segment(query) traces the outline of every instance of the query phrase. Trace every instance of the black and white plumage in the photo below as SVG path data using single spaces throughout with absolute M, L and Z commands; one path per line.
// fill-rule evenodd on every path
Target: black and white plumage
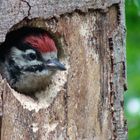
M 18 29 L 7 34 L 6 37 L 5 41 L 1 44 L 0 49 L 0 72 L 3 78 L 7 78 L 6 79 L 12 88 L 13 88 L 17 91 L 26 94 L 31 94 L 41 90 L 45 89 L 50 80 L 52 75 L 55 70 L 65 70 L 65 69 L 64 65 L 59 62 L 57 56 L 57 48 L 54 41 L 51 37 L 44 29 L 33 27 L 23 27 L 19 29 Z

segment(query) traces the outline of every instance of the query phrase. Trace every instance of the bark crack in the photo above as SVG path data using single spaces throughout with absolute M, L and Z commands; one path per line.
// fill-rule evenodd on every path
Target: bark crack
M 122 68 L 123 66 L 122 71 L 122 76 L 125 80 L 126 78 L 126 68 L 125 61 L 123 60 L 118 62 L 117 62 L 112 65 L 115 65 L 122 64 Z M 127 91 L 128 87 L 127 89 L 127 85 L 125 81 L 123 85 L 124 91 Z
M 31 14 L 30 12 L 32 7 L 29 2 L 25 0 L 20 0 L 23 2 L 27 4 L 28 8 L 28 13 L 26 17 L 24 18 L 28 18 Z
M 64 109 L 64 115 L 65 119 L 64 122 L 65 126 L 65 130 L 66 138 L 69 138 L 68 133 L 68 100 L 67 87 L 67 82 L 64 87 L 66 90 L 65 94 L 64 95 L 64 106 L 65 104 Z
M 114 49 L 113 44 L 114 46 L 112 37 L 108 39 L 110 51 L 110 62 L 111 70 L 110 85 L 110 99 L 111 111 L 110 109 L 111 113 L 113 126 L 113 130 L 112 134 L 113 132 L 112 136 L 112 140 L 116 140 L 117 138 L 117 136 L 116 129 L 117 131 L 116 127 L 115 112 L 114 105 L 115 95 L 114 84 L 113 80 L 114 74 Z
M 5 83 L 1 82 L 0 85 L 1 83 L 0 87 L 2 87 L 0 90 L 0 140 L 1 138 L 2 125 L 3 111 L 3 94 L 6 89 L 5 88 Z

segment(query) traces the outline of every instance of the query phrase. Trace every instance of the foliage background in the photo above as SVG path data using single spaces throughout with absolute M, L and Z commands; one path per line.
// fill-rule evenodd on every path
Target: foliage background
M 125 94 L 125 114 L 127 119 L 128 127 L 128 139 L 131 140 L 140 140 L 140 0 L 126 0 L 126 17 L 127 35 L 127 62 L 128 86 L 128 90 Z

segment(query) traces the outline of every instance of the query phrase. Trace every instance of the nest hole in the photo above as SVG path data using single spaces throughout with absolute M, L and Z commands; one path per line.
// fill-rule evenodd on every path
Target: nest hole
M 25 88 L 22 93 L 20 90 L 13 86 L 18 79 L 19 81 L 18 77 L 23 78 L 21 75 L 23 72 L 22 73 L 18 67 L 15 72 L 12 66 L 17 67 L 13 61 L 15 60 L 9 60 L 9 55 L 11 50 L 10 45 L 20 45 L 22 38 L 26 38 L 26 34 L 28 37 L 31 31 L 32 30 L 35 36 L 39 33 L 40 34 L 42 34 L 38 32 L 40 31 L 47 34 L 49 38 L 53 41 L 57 49 L 57 52 L 58 58 L 62 64 L 64 64 L 66 68 L 67 69 L 68 65 L 68 60 L 66 56 L 64 53 L 63 45 L 65 45 L 61 43 L 61 37 L 62 37 L 57 31 L 57 23 L 53 21 L 53 26 L 51 22 L 51 18 L 48 23 L 47 20 L 42 19 L 38 18 L 38 19 L 27 20 L 29 21 L 24 20 L 17 24 L 12 27 L 7 34 L 5 38 L 5 41 L 0 44 L 0 72 L 3 78 L 6 78 L 10 86 L 17 92 L 14 92 L 15 95 L 20 102 L 26 107 L 31 109 L 31 110 L 37 106 L 38 106 L 39 109 L 39 106 L 35 104 L 40 104 L 40 107 L 45 106 L 49 106 L 53 101 L 53 100 L 62 89 L 63 91 L 63 86 L 64 86 L 67 80 L 67 70 L 63 71 L 56 71 L 49 75 L 49 81 L 42 76 L 42 80 L 41 78 L 39 79 L 41 83 L 43 83 L 48 82 L 45 87 L 42 87 L 42 85 L 38 83 L 39 91 L 38 89 L 32 92 L 29 89 L 29 92 L 24 92 Z M 27 54 L 27 49 L 26 51 L 27 46 L 23 43 L 22 45 L 21 43 L 21 48 L 17 50 L 12 52 L 18 58 L 19 64 L 21 64 L 22 66 L 19 55 L 23 55 L 22 57 L 24 60 L 24 54 Z M 33 82 L 36 82 L 36 73 L 35 73 L 31 80 L 28 80 L 27 85 L 25 79 L 30 77 L 31 75 L 30 74 L 25 76 L 23 81 L 18 85 L 22 86 L 22 82 L 28 87 L 30 88 L 29 83 L 33 84 Z M 30 59 L 33 59 L 33 61 L 38 61 L 34 59 L 38 59 L 35 57 L 39 57 L 40 56 L 35 56 L 33 52 L 37 52 L 35 51 L 31 51 L 31 48 L 30 50 Z M 11 73 L 6 77 L 6 75 L 9 71 Z M 39 68 L 41 69 L 37 70 L 39 74 L 39 72 L 43 68 Z M 8 69 L 4 65 L 9 65 Z M 25 53 L 21 54 L 22 50 Z M 12 76 L 13 80 L 11 81 L 10 77 L 11 78 Z M 27 104 L 30 102 L 30 105 Z M 34 70 L 36 69 L 34 66 Z M 31 108 L 31 104 L 32 102 L 32 106 Z M 26 63 L 26 60 L 25 62 L 22 63 Z M 48 24 L 51 23 L 51 25 Z M 15 52 L 18 54 L 15 54 Z M 38 64 L 39 66 L 39 61 Z M 5 71 L 7 72 L 2 72 Z

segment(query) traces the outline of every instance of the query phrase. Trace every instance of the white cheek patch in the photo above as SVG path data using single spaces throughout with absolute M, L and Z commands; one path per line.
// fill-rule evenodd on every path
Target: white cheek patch
M 26 55 L 31 53 L 36 54 L 36 52 L 34 50 L 30 49 L 26 50 L 25 53 Z
M 20 50 L 15 47 L 13 47 L 11 51 L 11 54 L 12 58 L 15 62 L 16 63 L 17 63 L 19 67 L 21 67 L 28 66 L 26 67 L 34 65 L 38 65 L 42 64 L 42 62 L 37 60 L 31 60 L 33 61 L 27 60 L 22 56 L 29 54 L 30 53 L 35 53 L 35 51 L 30 49 L 25 51 L 25 52 Z
M 57 58 L 57 52 L 48 52 L 46 53 L 42 53 L 42 57 L 43 57 L 45 61 L 46 59 L 46 61 L 50 59 L 54 59 Z
M 11 54 L 12 58 L 20 58 L 22 57 L 21 56 L 24 52 L 20 50 L 15 47 L 14 46 L 11 50 Z M 19 56 L 20 56 L 20 57 L 19 57 Z

